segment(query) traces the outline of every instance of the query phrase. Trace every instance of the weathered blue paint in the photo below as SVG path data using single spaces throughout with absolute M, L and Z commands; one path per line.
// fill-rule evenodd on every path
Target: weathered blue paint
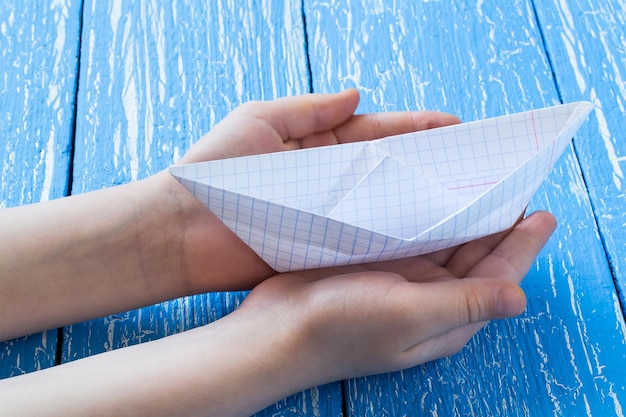
M 623 309 L 626 303 L 626 224 L 624 217 L 626 206 L 624 195 L 626 188 L 624 171 L 626 167 L 626 11 L 624 3 L 619 1 L 594 1 L 573 0 L 566 2 L 549 1 L 536 9 L 546 40 L 546 47 L 554 68 L 559 92 L 564 101 L 589 100 L 596 104 L 595 117 L 583 129 L 575 142 L 577 152 L 602 236 L 619 290 Z
M 35 7 L 24 2 L 0 1 L 0 209 L 61 197 L 66 193 L 71 146 L 76 75 L 78 66 L 78 56 L 80 12 L 80 2 L 67 0 Z M 0 378 L 16 375 L 55 365 L 57 330 L 52 330 L 28 337 L 0 343 Z
M 78 108 L 73 191 L 78 193 L 140 179 L 167 167 L 182 155 L 191 143 L 242 102 L 305 93 L 309 87 L 301 6 L 288 1 L 238 2 L 233 1 L 131 2 L 98 1 L 85 1 Z M 245 296 L 241 292 L 194 296 L 67 327 L 64 336 L 63 362 L 108 350 L 148 341 L 208 323 L 231 312 Z M 261 412 L 259 416 L 282 415 L 341 415 L 342 402 L 340 382 L 304 392 L 288 398 Z
M 73 192 L 83 192 L 142 178 L 168 166 L 217 121 L 243 101 L 307 92 L 310 82 L 316 92 L 329 92 L 356 85 L 362 92 L 361 112 L 437 108 L 471 120 L 582 98 L 596 102 L 597 110 L 575 139 L 576 152 L 568 151 L 533 201 L 530 210 L 545 208 L 555 213 L 561 225 L 525 281 L 529 309 L 521 318 L 489 324 L 460 354 L 402 372 L 344 381 L 347 415 L 362 416 L 397 415 L 622 415 L 626 398 L 626 346 L 624 321 L 611 273 L 624 290 L 623 186 L 624 76 L 624 33 L 626 12 L 618 0 L 517 1 L 506 5 L 483 1 L 359 2 L 350 0 L 302 2 L 278 1 L 130 2 L 85 1 L 77 124 Z M 6 1 L 0 3 L 0 161 L 0 208 L 60 197 L 67 191 L 81 6 L 69 1 L 38 8 Z M 214 321 L 238 307 L 246 293 L 221 293 L 185 298 L 65 328 L 62 360 L 73 360 L 103 351 L 152 340 Z M 0 344 L 0 378 L 30 371 L 54 364 L 56 330 Z M 258 414 L 264 416 L 338 416 L 342 414 L 341 384 L 332 384 L 293 395 Z M 306 20 L 308 44 L 305 40 L 303 16 Z
M 301 10 L 289 2 L 273 1 L 240 3 L 232 1 L 180 2 L 137 2 L 93 1 L 85 2 L 82 59 L 80 78 L 75 168 L 81 175 L 74 176 L 74 191 L 82 192 L 143 178 L 167 167 L 182 155 L 187 148 L 240 103 L 251 100 L 270 99 L 281 96 L 308 92 L 308 82 Z
M 626 397 L 626 374 L 623 370 L 626 354 L 624 323 L 610 272 L 575 154 L 570 149 L 537 195 L 529 209 L 547 208 L 558 217 L 561 225 L 524 283 L 528 298 L 528 311 L 518 319 L 491 323 L 457 355 L 399 373 L 358 379 L 345 382 L 349 416 L 408 415 L 622 415 Z M 319 93 L 356 85 L 363 93 L 362 111 L 419 109 L 438 109 L 452 112 L 470 120 L 557 103 L 559 98 L 531 2 L 522 0 L 510 3 L 453 1 L 391 2 L 309 1 L 305 6 L 313 87 Z M 579 143 L 599 134 L 597 130 L 587 128 L 576 138 Z M 542 1 L 537 8 L 548 6 Z

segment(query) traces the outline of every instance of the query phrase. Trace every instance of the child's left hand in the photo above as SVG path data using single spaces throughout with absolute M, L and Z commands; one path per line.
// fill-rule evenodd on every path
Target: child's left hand
M 337 94 L 311 94 L 285 98 L 264 102 L 249 102 L 237 108 L 218 124 L 187 152 L 178 163 L 189 163 L 352 142 L 370 140 L 398 134 L 460 123 L 458 117 L 445 113 L 428 111 L 416 112 L 393 112 L 358 115 L 353 114 L 359 102 L 358 90 L 350 89 Z M 185 210 L 200 204 L 184 190 L 178 196 L 183 200 L 181 212 L 189 229 L 183 248 L 184 269 L 190 293 L 235 289 L 250 289 L 274 273 L 254 252 L 202 206 L 195 210 Z
M 392 112 L 355 115 L 354 112 L 359 102 L 359 92 L 353 88 L 336 94 L 311 94 L 281 98 L 271 101 L 254 101 L 246 103 L 237 108 L 219 123 L 186 153 L 179 163 L 188 163 L 258 154 L 377 139 L 383 137 L 460 123 L 458 118 L 450 114 L 432 111 L 410 112 Z

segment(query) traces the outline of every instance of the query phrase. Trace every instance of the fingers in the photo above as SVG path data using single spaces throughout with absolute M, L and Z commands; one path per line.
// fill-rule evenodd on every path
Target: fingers
M 394 311 L 395 318 L 392 323 L 402 323 L 402 327 L 395 330 L 406 336 L 398 348 L 403 349 L 400 357 L 403 367 L 411 366 L 458 352 L 476 332 L 491 320 L 512 317 L 522 313 L 526 305 L 526 298 L 519 286 L 503 280 L 484 278 L 469 278 L 469 279 L 427 283 L 409 283 L 398 287 L 398 293 L 384 299 L 390 300 L 395 298 L 398 308 L 379 306 L 380 311 Z
M 289 317 L 304 321 L 297 324 L 307 339 L 304 345 L 313 347 L 315 356 L 321 356 L 324 361 L 338 361 L 338 368 L 348 369 L 348 375 L 340 374 L 341 378 L 401 369 L 456 352 L 464 345 L 471 336 L 490 320 L 514 316 L 521 313 L 525 307 L 525 296 L 517 285 L 503 280 L 484 278 L 472 278 L 442 282 L 412 283 L 395 274 L 369 271 L 330 277 L 323 279 L 298 274 L 283 274 L 269 279 L 254 289 L 240 310 L 251 308 L 257 311 L 271 311 L 281 317 L 287 312 Z
M 248 103 L 240 107 L 237 111 L 246 113 L 250 116 L 266 121 L 286 141 L 290 139 L 300 139 L 319 132 L 329 131 L 348 120 L 353 114 L 359 102 L 359 92 L 354 89 L 349 89 L 336 94 L 308 94 L 297 96 L 279 98 L 273 101 Z
M 525 307 L 526 301 L 524 293 L 518 285 L 498 279 L 488 278 L 471 278 L 463 280 L 453 280 L 441 282 L 416 284 L 421 286 L 422 297 L 428 297 L 432 306 L 432 314 L 439 318 L 433 321 L 441 323 L 441 327 L 433 332 L 433 336 L 460 327 L 470 324 L 511 317 L 521 314 Z
M 460 121 L 456 116 L 445 113 L 430 111 L 421 111 L 419 112 L 395 112 L 377 113 L 361 115 L 356 115 L 345 124 L 335 129 L 335 135 L 340 143 L 344 143 L 365 140 L 372 140 L 389 136 L 451 125 L 460 123 Z
M 474 332 L 479 330 L 485 322 L 517 316 L 524 311 L 526 304 L 526 297 L 519 286 L 502 280 L 485 278 L 471 278 L 469 279 L 417 284 L 409 283 L 398 296 L 397 301 L 404 306 L 404 311 L 400 310 L 397 322 L 412 316 L 413 324 L 409 326 L 412 337 L 407 339 L 406 351 L 419 348 L 422 358 L 413 358 L 417 363 L 454 353 L 464 345 Z M 436 341 L 444 338 L 446 346 L 442 346 Z M 452 353 L 445 350 L 446 347 L 452 349 Z M 430 347 L 423 346 L 426 342 Z
M 523 213 L 511 228 L 499 233 L 494 234 L 478 239 L 471 241 L 460 246 L 455 250 L 443 264 L 450 274 L 456 277 L 461 278 L 467 275 L 470 270 L 479 262 L 487 256 L 511 232 L 523 219 Z
M 337 94 L 311 94 L 281 98 L 268 102 L 252 101 L 241 105 L 219 123 L 186 153 L 179 163 L 186 163 L 290 150 L 306 147 L 336 144 L 337 140 L 332 133 L 332 129 L 348 120 L 353 114 L 358 104 L 360 94 L 352 88 Z M 331 136 L 318 141 L 301 139 L 321 135 Z
M 409 362 L 409 366 L 415 363 L 421 363 L 450 356 L 459 352 L 488 322 L 482 322 L 478 323 L 474 323 L 454 329 L 437 337 L 429 339 L 424 342 L 414 346 L 404 352 L 404 359 Z
M 457 117 L 449 114 L 431 111 L 413 112 L 394 112 L 354 115 L 359 99 L 359 92 L 354 89 L 349 89 L 336 94 L 309 94 L 298 96 L 281 98 L 268 102 L 254 102 L 240 107 L 237 111 L 246 113 L 250 116 L 267 121 L 272 128 L 277 131 L 290 150 L 302 147 L 312 147 L 367 140 L 371 140 L 394 135 L 461 123 Z
M 517 283 L 521 281 L 527 273 L 540 251 L 546 243 L 556 227 L 556 219 L 548 212 L 535 212 L 521 222 L 486 256 L 467 273 L 468 277 L 494 277 Z
M 359 102 L 359 92 L 354 89 L 349 89 L 336 94 L 310 94 L 281 98 L 268 102 L 252 101 L 241 105 L 217 125 L 182 158 L 180 163 L 187 163 L 208 160 L 329 145 L 360 140 L 369 140 L 391 135 L 457 123 L 458 119 L 451 115 L 434 112 L 413 112 L 354 115 Z

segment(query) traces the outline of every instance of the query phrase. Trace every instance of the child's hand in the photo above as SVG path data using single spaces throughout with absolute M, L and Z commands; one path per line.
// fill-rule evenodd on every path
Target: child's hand
M 511 230 L 454 248 L 428 255 L 395 261 L 343 268 L 344 275 L 331 275 L 339 269 L 330 269 L 278 275 L 265 281 L 252 291 L 239 310 L 234 313 L 241 320 L 260 320 L 266 323 L 264 330 L 267 334 L 284 334 L 293 346 L 289 349 L 301 372 L 315 384 L 352 377 L 404 369 L 427 361 L 456 353 L 489 320 L 519 315 L 525 307 L 525 296 L 518 285 L 555 228 L 555 218 L 547 212 L 537 212 L 520 222 Z M 285 362 L 286 367 L 293 365 Z
M 436 112 L 392 112 L 362 115 L 353 115 L 359 101 L 359 92 L 353 88 L 337 94 L 311 94 L 282 98 L 272 101 L 263 102 L 255 101 L 244 104 L 233 111 L 189 150 L 179 163 L 188 163 L 289 150 L 365 140 L 371 140 L 388 136 L 459 123 L 459 118 L 449 114 Z
M 236 109 L 191 148 L 178 163 L 189 163 L 248 155 L 282 151 L 381 138 L 387 136 L 459 123 L 459 119 L 446 113 L 430 112 L 406 112 L 353 115 L 360 99 L 357 90 L 352 89 L 336 94 L 311 94 L 293 97 L 288 97 L 266 102 L 249 102 Z M 180 217 L 184 219 L 183 269 L 189 293 L 194 293 L 221 290 L 250 289 L 275 272 L 246 245 L 209 212 L 186 191 L 182 190 L 177 195 L 182 208 Z
M 156 341 L 118 350 L 16 378 L 0 381 L 0 403 L 8 413 L 23 415 L 56 415 L 62 412 L 74 415 L 116 415 L 132 413 L 150 415 L 249 415 L 288 395 L 309 387 L 340 379 L 401 369 L 456 352 L 488 320 L 520 314 L 526 301 L 517 284 L 523 277 L 554 228 L 554 218 L 546 213 L 537 213 L 520 222 L 513 230 L 430 255 L 379 264 L 276 275 L 265 281 L 252 291 L 238 310 L 211 324 Z M 39 401 L 30 401 L 34 394 Z

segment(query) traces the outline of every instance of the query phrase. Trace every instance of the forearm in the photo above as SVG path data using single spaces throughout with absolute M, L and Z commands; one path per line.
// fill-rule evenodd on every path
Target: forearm
M 306 376 L 294 369 L 294 364 L 298 362 L 292 340 L 293 336 L 281 331 L 269 332 L 265 329 L 270 324 L 246 317 L 242 320 L 232 320 L 230 316 L 210 325 L 156 341 L 98 355 L 42 371 L 0 381 L 0 402 L 3 416 L 81 416 L 86 415 L 119 416 L 129 415 L 138 416 L 246 416 L 294 392 L 306 387 Z
M 150 301 L 183 292 L 180 281 L 167 279 L 179 275 L 180 262 L 176 262 L 182 247 L 175 204 L 157 196 L 158 186 L 153 179 L 63 199 L 0 211 L 0 233 L 3 237 L 0 243 L 0 316 L 2 320 L 0 340 L 134 307 Z M 149 207 L 159 201 L 157 206 Z
M 164 172 L 145 180 L 91 193 L 34 205 L 0 211 L 0 300 L 1 340 L 126 310 L 197 292 L 248 287 L 269 274 L 269 269 L 214 216 L 168 174 Z

